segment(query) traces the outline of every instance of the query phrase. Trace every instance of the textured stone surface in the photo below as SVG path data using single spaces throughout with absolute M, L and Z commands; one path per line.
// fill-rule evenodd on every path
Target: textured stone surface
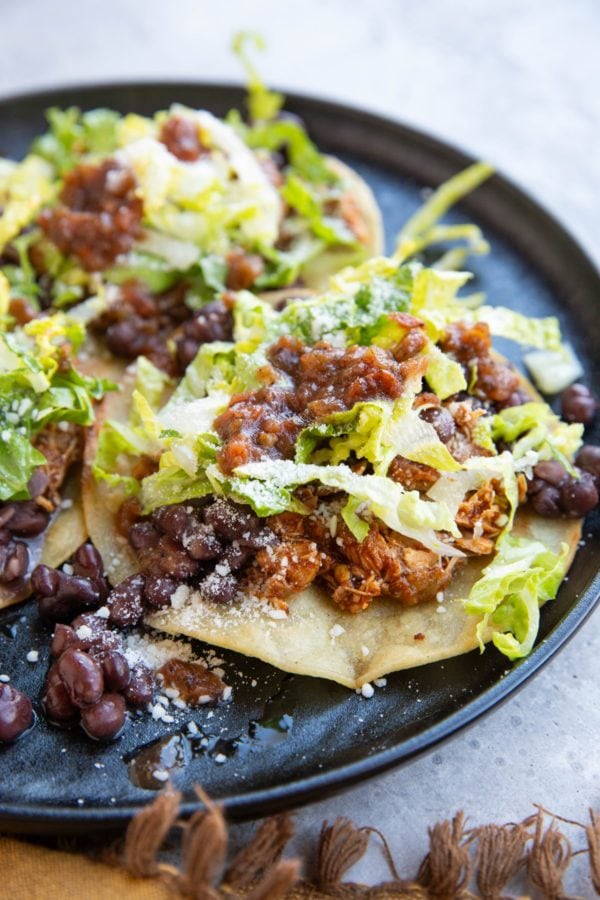
M 269 83 L 354 103 L 404 120 L 490 160 L 553 211 L 595 257 L 599 259 L 600 127 L 600 8 L 595 0 L 429 0 L 420 4 L 396 0 L 306 0 L 302 4 L 257 0 L 251 4 L 236 0 L 218 5 L 200 0 L 102 0 L 78 4 L 65 0 L 30 0 L 26 3 L 3 3 L 0 36 L 0 93 L 81 81 L 149 78 L 239 80 L 239 67 L 226 51 L 232 31 L 241 27 L 260 31 L 270 47 L 260 66 Z M 324 819 L 343 814 L 386 831 L 402 869 L 411 875 L 426 844 L 426 828 L 435 820 L 463 807 L 473 822 L 514 820 L 531 812 L 534 801 L 569 817 L 584 818 L 588 805 L 600 806 L 600 707 L 597 700 L 599 613 L 526 689 L 470 729 L 406 767 L 299 812 L 299 847 Z M 384 877 L 382 859 L 373 851 L 354 874 L 367 881 Z M 575 869 L 567 885 L 572 892 L 587 891 Z

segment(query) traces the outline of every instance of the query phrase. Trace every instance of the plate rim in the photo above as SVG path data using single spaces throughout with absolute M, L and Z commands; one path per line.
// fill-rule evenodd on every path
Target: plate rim
M 510 697 L 543 667 L 579 630 L 600 600 L 600 567 L 587 589 L 524 660 L 515 665 L 485 690 L 439 721 L 394 746 L 330 770 L 315 773 L 291 782 L 232 795 L 219 801 L 232 820 L 249 819 L 323 799 L 369 777 L 381 774 L 428 751 L 466 727 Z M 121 806 L 83 807 L 65 807 L 37 804 L 0 804 L 0 829 L 24 833 L 63 833 L 88 827 L 117 830 L 150 801 L 142 801 Z M 396 119 L 347 102 L 293 91 L 286 91 L 286 107 L 307 106 L 321 114 L 351 118 L 360 128 L 370 122 L 380 129 L 384 128 L 398 139 L 408 135 L 413 143 L 428 147 L 438 158 L 437 169 L 468 165 L 476 160 L 468 152 L 443 138 Z M 170 79 L 137 78 L 133 80 L 112 80 L 66 83 L 0 95 L 0 111 L 7 106 L 30 102 L 50 104 L 64 94 L 100 94 L 104 91 L 157 91 L 167 89 L 244 95 L 244 87 L 240 82 Z M 462 207 L 486 208 L 481 201 L 486 189 L 503 192 L 507 200 L 528 209 L 561 242 L 564 251 L 578 258 L 578 279 L 600 289 L 600 272 L 593 258 L 550 211 L 523 187 L 498 171 L 482 189 L 477 198 L 466 198 Z M 201 801 L 185 801 L 180 809 L 187 815 L 202 806 Z M 534 259 L 533 264 L 544 278 L 549 276 L 543 265 Z M 520 254 L 531 258 L 534 254 L 520 250 Z

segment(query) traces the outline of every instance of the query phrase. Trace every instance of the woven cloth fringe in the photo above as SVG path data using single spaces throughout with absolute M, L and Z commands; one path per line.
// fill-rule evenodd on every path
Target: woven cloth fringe
M 203 900 L 246 898 L 250 900 L 314 900 L 366 898 L 370 900 L 472 900 L 506 900 L 509 882 L 518 876 L 520 885 L 527 884 L 534 896 L 557 900 L 569 900 L 562 883 L 574 855 L 570 841 L 559 825 L 567 824 L 579 830 L 585 845 L 578 853 L 586 853 L 590 882 L 587 897 L 600 896 L 600 815 L 590 810 L 589 825 L 565 820 L 538 806 L 536 813 L 521 822 L 468 828 L 463 813 L 457 813 L 452 820 L 440 822 L 429 829 L 429 849 L 413 878 L 403 878 L 397 870 L 386 838 L 374 828 L 357 826 L 344 817 L 323 824 L 316 847 L 313 871 L 302 874 L 299 860 L 281 858 L 293 832 L 293 818 L 286 813 L 263 820 L 247 844 L 228 860 L 228 829 L 222 809 L 197 786 L 196 790 L 203 807 L 185 820 L 179 816 L 181 795 L 168 786 L 149 806 L 135 816 L 129 825 L 122 848 L 105 860 L 121 866 L 136 878 L 159 879 L 169 888 L 169 896 Z M 374 887 L 343 880 L 346 874 L 364 855 L 373 837 L 379 838 L 390 878 Z M 168 835 L 173 838 L 174 831 L 180 835 L 179 865 L 163 863 L 159 857 Z

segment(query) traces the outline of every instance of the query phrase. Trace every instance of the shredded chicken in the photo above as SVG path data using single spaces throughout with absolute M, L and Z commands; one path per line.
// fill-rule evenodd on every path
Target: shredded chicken
M 283 541 L 283 547 L 292 546 L 299 541 L 309 539 L 321 554 L 313 578 L 319 577 L 331 591 L 332 599 L 345 610 L 354 613 L 366 609 L 376 596 L 390 597 L 404 605 L 413 605 L 430 600 L 449 583 L 458 560 L 443 558 L 378 523 L 372 523 L 369 533 L 361 543 L 356 539 L 339 516 L 326 506 L 320 505 L 319 511 L 307 516 L 286 512 L 269 520 L 269 525 Z
M 253 595 L 266 599 L 276 608 L 287 610 L 286 598 L 301 591 L 314 581 L 319 571 L 321 563 L 321 556 L 314 542 L 306 539 L 289 539 L 279 545 L 259 550 L 253 564 L 246 574 L 245 585 Z
M 64 427 L 60 424 L 52 423 L 45 426 L 34 439 L 34 446 L 47 458 L 47 464 L 42 467 L 48 479 L 48 484 L 44 491 L 44 495 L 54 509 L 60 502 L 60 489 L 72 464 L 81 460 L 83 453 L 83 431 L 81 426 L 71 423 Z
M 399 483 L 408 491 L 416 490 L 422 492 L 426 492 L 436 483 L 441 474 L 434 468 L 427 465 L 409 460 L 401 456 L 397 456 L 392 460 L 387 475 L 393 480 Z
M 487 555 L 493 552 L 497 537 L 506 523 L 507 517 L 508 502 L 501 490 L 501 485 L 495 478 L 484 484 L 464 500 L 457 513 L 456 521 L 463 535 L 462 539 L 457 540 L 456 547 L 472 555 Z

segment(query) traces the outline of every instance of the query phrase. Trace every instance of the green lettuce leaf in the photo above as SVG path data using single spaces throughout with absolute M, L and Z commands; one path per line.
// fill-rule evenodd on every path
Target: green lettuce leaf
M 488 163 L 480 162 L 470 166 L 441 185 L 405 224 L 399 233 L 395 255 L 400 262 L 404 262 L 430 246 L 460 240 L 465 240 L 466 247 L 452 250 L 437 263 L 446 268 L 456 268 L 463 263 L 469 252 L 479 254 L 488 252 L 489 247 L 478 227 L 474 225 L 458 225 L 442 226 L 438 224 L 448 210 L 491 176 L 495 170 Z
M 482 617 L 477 630 L 481 648 L 484 649 L 484 636 L 489 626 L 493 629 L 492 640 L 496 647 L 511 660 L 525 657 L 532 649 L 539 628 L 539 607 L 546 601 L 555 597 L 565 572 L 568 546 L 563 543 L 560 555 L 550 551 L 539 541 L 506 533 L 497 541 L 495 558 L 483 571 L 482 577 L 475 583 L 465 604 L 465 608 L 468 613 Z
M 540 460 L 557 459 L 573 473 L 572 461 L 577 451 L 581 447 L 584 428 L 581 424 L 569 424 L 561 420 L 548 405 L 542 402 L 530 402 L 519 406 L 507 408 L 493 417 L 491 425 L 492 435 L 495 441 L 502 440 L 512 445 L 511 451 L 514 458 L 518 460 L 533 450 Z
M 63 175 L 77 164 L 82 157 L 89 154 L 108 155 L 117 149 L 118 126 L 121 118 L 119 114 L 112 110 L 100 108 L 85 112 L 73 107 L 63 110 L 54 107 L 48 110 L 46 114 L 49 126 L 49 130 L 33 142 L 32 151 L 53 165 L 59 175 Z
M 248 46 L 253 45 L 256 50 L 264 50 L 266 45 L 264 40 L 258 33 L 241 31 L 234 36 L 232 44 L 233 51 L 239 58 L 245 70 L 248 81 L 248 107 L 251 120 L 255 122 L 267 122 L 275 118 L 283 105 L 284 96 L 268 89 L 250 59 L 248 53 Z

